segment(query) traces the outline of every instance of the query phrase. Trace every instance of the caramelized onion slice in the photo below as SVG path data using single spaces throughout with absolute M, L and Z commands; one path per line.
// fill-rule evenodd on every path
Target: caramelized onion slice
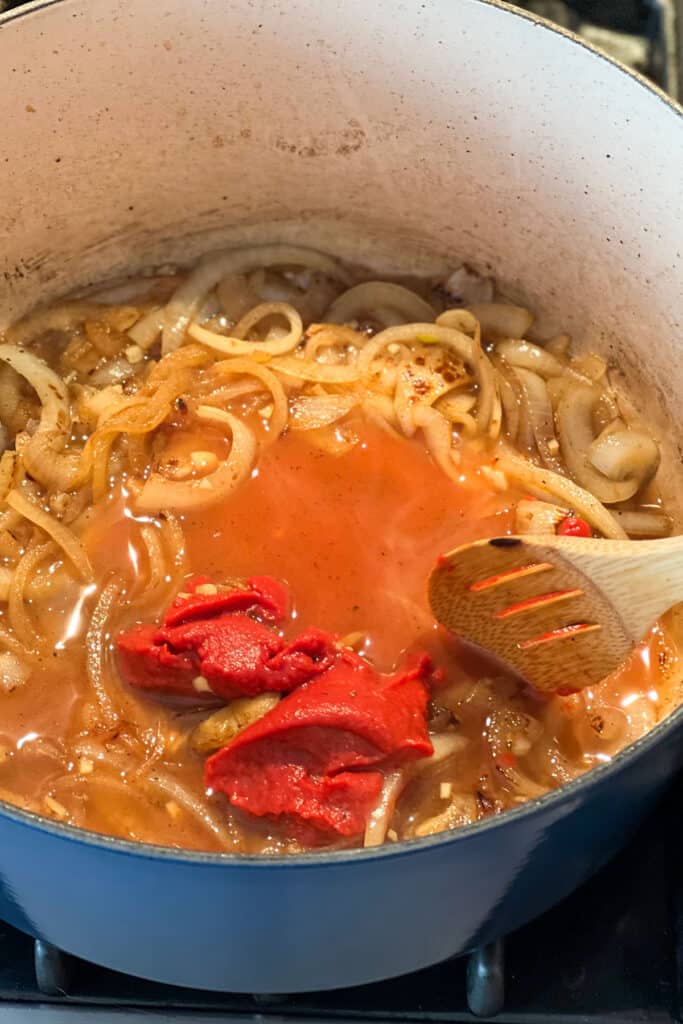
M 411 774 L 409 770 L 399 769 L 385 776 L 381 792 L 376 805 L 370 813 L 367 820 L 363 844 L 366 848 L 378 846 L 384 843 L 389 825 L 399 796 L 409 780 Z
M 627 539 L 626 532 L 611 514 L 594 495 L 568 478 L 555 473 L 549 469 L 536 466 L 515 454 L 510 453 L 498 458 L 496 465 L 505 475 L 508 480 L 521 486 L 542 499 L 555 498 L 572 509 L 575 513 L 584 519 L 607 539 Z
M 522 339 L 533 322 L 533 314 L 525 308 L 511 304 L 496 302 L 472 304 L 468 308 L 480 324 L 482 336 L 487 340 L 495 341 L 503 338 L 512 339 Z
M 363 375 L 361 369 L 353 365 L 340 365 L 316 363 L 306 359 L 293 356 L 284 356 L 272 360 L 269 364 L 270 369 L 287 377 L 305 381 L 326 384 L 352 384 L 360 380 Z
M 273 356 L 286 354 L 294 350 L 299 344 L 303 336 L 303 323 L 297 310 L 290 304 L 279 302 L 259 304 L 243 317 L 235 327 L 231 336 L 220 335 L 195 323 L 191 324 L 188 329 L 190 336 L 213 350 L 229 355 L 252 355 L 263 353 Z M 289 329 L 285 334 L 264 340 L 248 340 L 244 337 L 259 321 L 272 316 L 279 316 L 288 321 Z
M 190 745 L 195 752 L 201 755 L 206 755 L 228 744 L 237 734 L 272 710 L 279 703 L 280 695 L 276 693 L 264 693 L 255 697 L 247 698 L 237 698 L 202 721 L 193 731 L 190 736 Z
M 279 379 L 270 369 L 252 360 L 244 358 L 237 358 L 220 361 L 214 365 L 214 372 L 230 376 L 235 375 L 255 378 L 271 393 L 273 404 L 273 410 L 268 427 L 270 437 L 274 440 L 279 437 L 286 425 L 289 416 L 287 397 Z M 217 420 L 211 411 L 213 407 L 205 405 L 198 408 L 198 414 L 206 420 Z M 220 422 L 227 423 L 225 419 Z
M 140 316 L 137 310 L 131 307 L 114 307 L 94 301 L 84 300 L 64 303 L 35 311 L 24 317 L 9 328 L 6 335 L 12 345 L 27 345 L 50 330 L 67 333 L 72 331 L 87 319 L 105 320 L 113 326 L 124 325 L 119 329 L 126 330 Z
M 453 447 L 453 434 L 451 424 L 442 414 L 428 406 L 417 406 L 413 411 L 415 426 L 422 429 L 428 449 L 434 460 L 448 477 L 456 481 L 460 478 L 457 467 L 460 461 L 460 452 Z
M 673 529 L 673 523 L 671 517 L 661 509 L 655 508 L 644 508 L 632 510 L 613 510 L 612 513 L 625 531 L 630 537 L 645 538 L 656 538 L 669 536 Z
M 163 307 L 155 307 L 149 311 L 136 323 L 127 332 L 132 341 L 145 351 L 152 346 L 159 336 L 164 326 L 165 320 Z
M 182 344 L 187 327 L 196 315 L 209 292 L 228 274 L 243 274 L 262 267 L 279 266 L 300 266 L 315 269 L 343 283 L 349 283 L 348 274 L 334 259 L 313 249 L 283 244 L 276 244 L 226 250 L 207 255 L 201 260 L 174 294 L 166 307 L 162 343 L 163 354 L 174 350 Z
M 519 380 L 522 388 L 523 400 L 525 402 L 536 446 L 544 465 L 558 473 L 563 471 L 562 463 L 558 457 L 559 445 L 555 435 L 553 411 L 545 382 L 540 375 L 522 367 L 515 367 L 514 372 Z
M 8 493 L 5 500 L 8 506 L 44 531 L 61 549 L 74 566 L 83 580 L 89 583 L 93 578 L 93 571 L 84 548 L 74 533 L 43 509 L 37 506 L 18 490 L 14 489 Z
M 67 389 L 62 379 L 37 356 L 11 344 L 0 344 L 0 359 L 28 381 L 38 395 L 42 408 L 39 430 L 67 430 L 70 421 L 68 395 Z
M 215 409 L 212 413 L 220 413 L 232 436 L 232 446 L 228 458 L 210 475 L 188 480 L 170 480 L 157 471 L 152 472 L 135 501 L 135 506 L 138 511 L 155 513 L 162 510 L 191 511 L 211 505 L 223 500 L 249 477 L 256 457 L 257 443 L 253 433 L 236 417 L 226 411 Z
M 373 368 L 373 361 L 389 346 L 411 344 L 440 345 L 453 352 L 474 371 L 479 386 L 478 405 L 476 419 L 479 429 L 495 437 L 499 429 L 501 409 L 491 364 L 479 341 L 478 330 L 475 337 L 470 337 L 461 330 L 438 323 L 411 323 L 385 329 L 368 342 L 359 354 L 357 365 L 363 374 L 369 374 Z
M 488 303 L 493 300 L 494 290 L 494 283 L 492 278 L 484 276 L 469 266 L 465 264 L 452 272 L 442 283 L 441 288 L 455 305 L 463 305 L 470 306 L 477 303 Z
M 537 499 L 529 498 L 523 498 L 517 504 L 515 510 L 515 532 L 524 535 L 554 535 L 558 524 L 570 514 L 570 509 Z
M 80 453 L 66 450 L 66 435 L 60 431 L 39 431 L 19 447 L 25 469 L 34 479 L 54 491 L 67 492 L 79 484 L 81 475 L 81 460 Z
M 507 339 L 499 342 L 496 348 L 497 353 L 505 359 L 508 364 L 516 368 L 522 368 L 533 372 L 545 378 L 565 375 L 567 369 L 558 358 L 548 351 L 527 341 Z
M 366 343 L 359 356 L 358 363 L 360 369 L 364 374 L 370 371 L 373 360 L 388 346 L 408 343 L 439 344 L 454 351 L 460 359 L 472 365 L 475 357 L 473 349 L 473 340 L 460 330 L 431 322 L 417 322 L 409 324 L 387 328 Z
M 594 386 L 570 382 L 563 389 L 556 407 L 557 430 L 563 457 L 568 470 L 574 480 L 603 503 L 612 504 L 627 500 L 637 492 L 644 478 L 633 476 L 620 480 L 613 480 L 597 470 L 590 462 L 594 438 L 593 427 L 593 411 L 599 396 L 599 390 Z M 612 463 L 613 467 L 619 466 L 618 452 Z M 631 451 L 630 458 L 635 457 Z
M 382 315 L 384 310 L 395 312 L 405 321 L 422 321 L 434 319 L 435 311 L 423 298 L 413 291 L 398 284 L 380 281 L 371 281 L 354 286 L 340 295 L 332 304 L 324 315 L 324 320 L 331 323 L 342 324 L 359 319 L 363 314 L 371 315 L 385 326 L 391 326 L 392 321 Z
M 290 410 L 290 426 L 292 430 L 306 431 L 331 425 L 346 416 L 359 402 L 358 396 L 352 394 L 344 395 L 332 395 L 298 396 L 292 402 Z
M 589 453 L 589 461 L 601 473 L 612 481 L 622 481 L 632 478 L 638 481 L 641 486 L 655 475 L 660 461 L 660 452 L 654 439 L 643 431 L 628 428 L 612 431 L 608 426 L 591 445 Z

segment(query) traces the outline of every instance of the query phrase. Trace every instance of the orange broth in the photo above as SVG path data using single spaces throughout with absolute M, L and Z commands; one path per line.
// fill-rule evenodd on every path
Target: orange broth
M 511 506 L 521 494 L 495 491 L 479 471 L 481 455 L 465 446 L 459 482 L 452 481 L 435 465 L 420 441 L 399 438 L 366 421 L 358 421 L 359 444 L 340 454 L 331 454 L 314 443 L 316 433 L 291 432 L 264 450 L 250 480 L 225 503 L 183 518 L 189 571 L 216 579 L 266 573 L 288 583 L 296 606 L 286 633 L 313 625 L 350 638 L 381 672 L 392 670 L 405 650 L 426 649 L 447 674 L 442 694 L 434 693 L 433 718 L 450 712 L 464 739 L 461 752 L 417 773 L 401 796 L 388 833 L 389 840 L 424 834 L 500 811 L 559 784 L 606 759 L 655 724 L 663 695 L 661 666 L 677 656 L 664 630 L 659 626 L 620 673 L 581 695 L 540 699 L 436 627 L 426 601 L 426 577 L 438 554 L 459 544 L 512 530 Z M 170 796 L 144 786 L 157 773 L 182 783 L 225 824 L 227 848 L 242 852 L 288 852 L 299 848 L 280 826 L 235 812 L 221 795 L 205 795 L 202 780 L 203 759 L 191 751 L 186 737 L 198 720 L 197 711 L 127 690 L 132 706 L 169 740 L 163 757 L 144 762 L 125 750 L 125 734 L 97 738 L 105 756 L 72 755 L 79 736 L 88 740 L 86 654 L 77 598 L 83 593 L 72 580 L 35 609 L 49 634 L 61 639 L 54 654 L 39 661 L 28 684 L 4 695 L 0 737 L 0 796 L 93 830 L 163 845 L 214 850 L 222 846 L 205 824 Z M 97 507 L 81 537 L 94 566 L 98 588 L 113 569 L 135 576 L 142 558 L 137 524 L 121 490 L 110 502 Z M 527 734 L 530 719 L 536 735 L 531 747 L 500 727 L 500 715 Z M 122 614 L 122 628 L 139 620 L 134 605 Z M 114 748 L 123 754 L 112 768 L 105 753 Z

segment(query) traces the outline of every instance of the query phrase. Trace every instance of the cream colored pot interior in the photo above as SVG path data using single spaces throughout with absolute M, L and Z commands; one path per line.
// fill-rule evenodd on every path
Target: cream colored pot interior
M 464 260 L 493 270 L 506 290 L 541 311 L 547 329 L 562 327 L 615 361 L 639 387 L 642 408 L 665 436 L 676 421 L 683 388 L 683 287 L 683 118 L 661 97 L 586 48 L 508 9 L 478 0 L 375 1 L 255 0 L 226 4 L 218 0 L 62 0 L 5 20 L 0 30 L 2 156 L 0 160 L 0 323 L 62 292 L 148 265 L 188 260 L 211 247 L 241 239 L 298 240 L 386 270 L 432 270 Z

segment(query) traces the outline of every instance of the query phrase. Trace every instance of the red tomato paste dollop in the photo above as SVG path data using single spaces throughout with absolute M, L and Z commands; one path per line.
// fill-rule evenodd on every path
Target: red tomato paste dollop
M 251 577 L 244 587 L 217 589 L 204 578 L 194 578 L 168 609 L 160 626 L 139 625 L 117 639 L 122 676 L 134 687 L 168 694 L 194 696 L 205 689 L 224 700 L 276 691 L 287 694 L 280 703 L 205 761 L 206 787 L 224 793 L 232 805 L 253 815 L 278 819 L 309 835 L 313 832 L 322 838 L 351 837 L 361 834 L 379 797 L 385 773 L 434 752 L 427 731 L 426 715 L 430 683 L 435 677 L 426 654 L 414 655 L 393 675 L 381 675 L 359 655 L 341 645 L 335 635 L 309 628 L 288 642 L 274 628 L 285 619 L 289 602 L 286 587 L 267 577 Z
M 433 753 L 425 722 L 430 662 L 424 654 L 394 676 L 381 676 L 353 652 L 344 651 L 331 668 L 287 697 L 261 719 L 243 731 L 228 745 L 206 761 L 205 780 L 208 787 L 224 792 L 233 805 L 256 815 L 284 816 L 323 831 L 351 837 L 362 832 L 382 789 L 383 772 Z
M 289 643 L 265 623 L 280 624 L 286 616 L 289 595 L 285 586 L 268 577 L 251 577 L 244 588 L 216 590 L 216 594 L 201 592 L 212 585 L 205 577 L 196 577 L 187 584 L 186 592 L 178 596 L 164 615 L 161 626 L 141 625 L 118 637 L 119 666 L 123 677 L 131 686 L 173 695 L 197 697 L 198 693 L 214 694 L 226 701 L 242 696 L 254 696 L 264 692 L 288 692 L 330 667 L 337 653 L 334 637 L 320 630 L 308 629 Z

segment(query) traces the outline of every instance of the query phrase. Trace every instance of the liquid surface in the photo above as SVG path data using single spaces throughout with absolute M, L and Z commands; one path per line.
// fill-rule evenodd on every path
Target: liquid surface
M 0 352 L 0 798 L 86 829 L 167 846 L 253 854 L 390 843 L 472 823 L 545 793 L 612 757 L 680 703 L 678 652 L 672 621 L 658 625 L 620 673 L 575 693 L 569 656 L 565 688 L 541 696 L 436 626 L 427 605 L 426 580 L 439 554 L 476 539 L 508 533 L 566 533 L 613 538 L 666 536 L 673 528 L 672 510 L 662 508 L 657 485 L 660 445 L 611 381 L 604 359 L 575 349 L 570 337 L 537 338 L 532 313 L 498 296 L 495 282 L 462 265 L 441 279 L 384 281 L 315 250 L 277 244 L 209 254 L 194 268 L 142 279 L 33 313 L 7 329 Z M 254 575 L 283 600 L 226 613 L 205 610 L 171 629 L 164 616 L 176 602 L 254 598 Z M 295 603 L 288 614 L 282 583 Z
M 425 648 L 447 672 L 448 683 L 435 696 L 436 703 L 454 714 L 464 743 L 458 753 L 416 774 L 398 803 L 389 837 L 413 836 L 495 812 L 559 784 L 604 759 L 656 722 L 661 660 L 674 655 L 658 629 L 623 672 L 585 694 L 548 700 L 531 695 L 434 625 L 425 594 L 426 573 L 442 550 L 479 538 L 509 532 L 515 492 L 498 493 L 482 485 L 477 453 L 464 457 L 460 481 L 448 480 L 419 443 L 394 437 L 370 423 L 360 425 L 361 442 L 345 454 L 331 456 L 294 432 L 266 450 L 253 477 L 227 502 L 184 522 L 190 572 L 219 579 L 265 572 L 287 581 L 297 601 L 289 632 L 314 623 L 337 634 L 359 634 L 355 644 L 381 670 L 390 672 L 405 650 Z M 125 726 L 116 734 L 80 740 L 81 757 L 65 760 L 66 751 L 78 749 L 88 691 L 82 624 L 57 591 L 45 621 L 52 634 L 64 638 L 54 656 L 42 661 L 28 685 L 3 697 L 1 787 L 33 807 L 54 799 L 75 824 L 118 836 L 174 846 L 214 850 L 226 848 L 197 817 L 173 799 L 172 784 L 177 780 L 203 803 L 202 759 L 188 748 L 187 735 L 198 715 L 127 692 L 153 728 L 177 744 L 173 752 L 146 766 L 126 750 Z M 118 496 L 82 535 L 100 582 L 114 569 L 128 574 L 145 560 L 138 536 L 139 521 Z M 296 850 L 298 845 L 267 825 L 234 811 L 220 794 L 208 799 L 236 849 L 247 852 Z M 151 789 L 141 776 L 172 782 L 166 791 Z M 121 625 L 135 621 L 135 612 L 127 611 Z

